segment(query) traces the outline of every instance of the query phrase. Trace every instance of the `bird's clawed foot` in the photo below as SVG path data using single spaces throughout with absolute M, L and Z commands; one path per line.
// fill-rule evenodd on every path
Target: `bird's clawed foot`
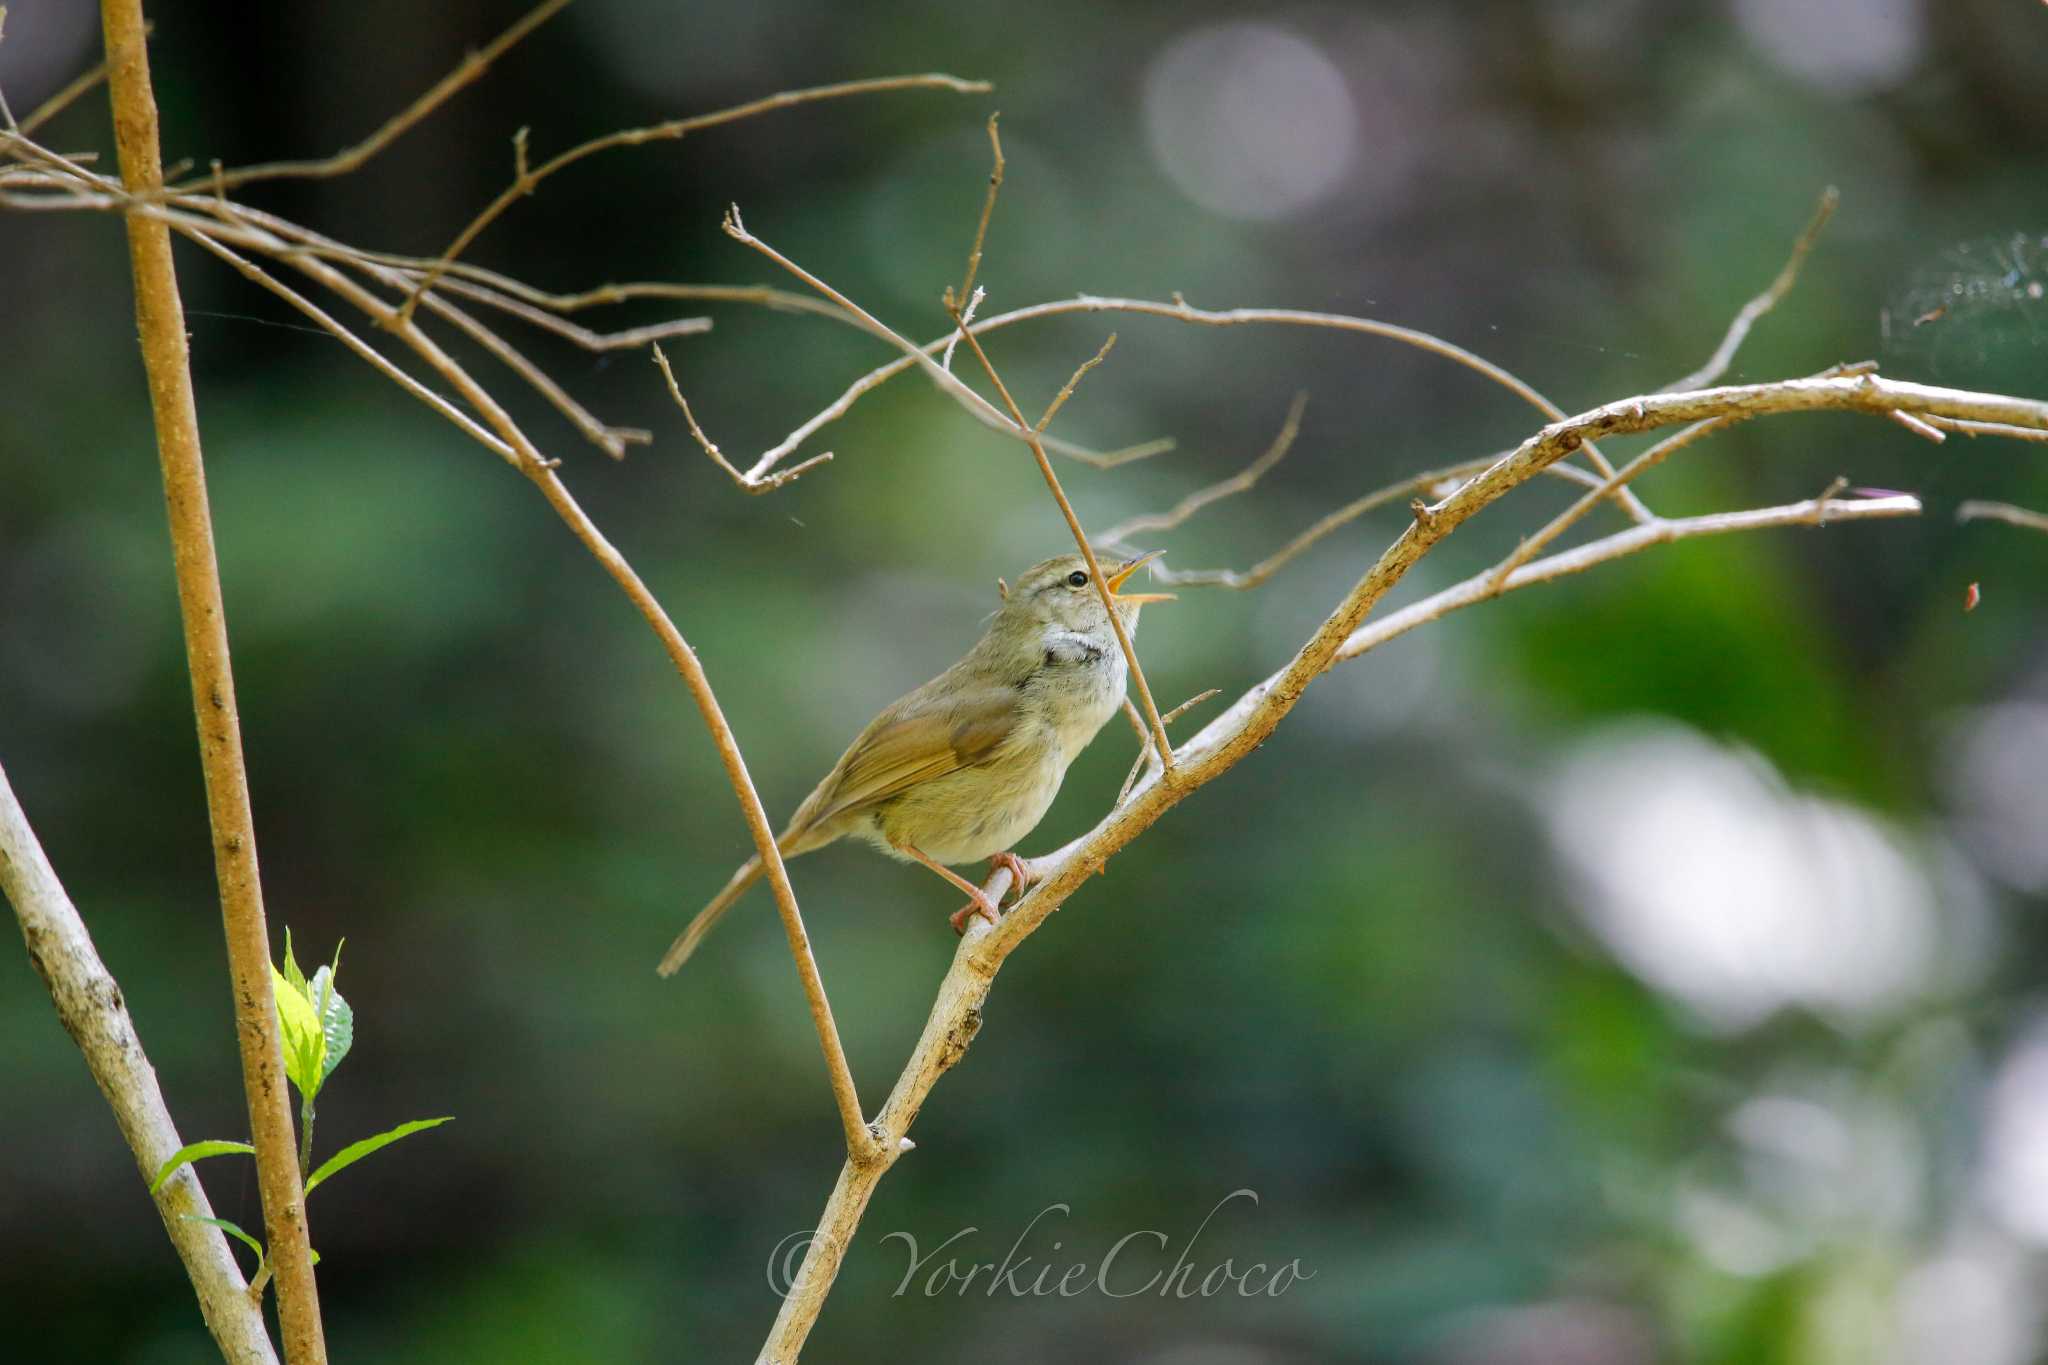
M 1000 869 L 1006 869 L 1012 874 L 1014 890 L 1020 895 L 1039 879 L 1038 875 L 1023 858 L 1011 851 L 996 853 L 989 861 L 991 874 Z
M 975 889 L 973 899 L 950 916 L 949 921 L 956 934 L 964 935 L 967 920 L 972 916 L 978 914 L 985 918 L 992 926 L 1000 922 L 997 908 L 984 893 Z
M 1012 887 L 1019 895 L 1037 880 L 1038 876 L 1026 860 L 1011 851 L 1003 851 L 992 856 L 989 861 L 991 876 L 998 869 L 1008 870 L 1012 879 Z M 956 934 L 964 934 L 966 921 L 977 913 L 994 925 L 999 919 L 998 907 L 982 889 L 973 891 L 973 899 L 949 918 Z

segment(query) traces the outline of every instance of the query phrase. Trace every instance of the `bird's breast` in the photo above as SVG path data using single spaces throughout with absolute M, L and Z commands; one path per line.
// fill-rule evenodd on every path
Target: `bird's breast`
M 1073 761 L 1118 709 L 1125 690 L 1128 669 L 1120 650 L 1090 642 L 1090 655 L 1054 672 L 1044 690 L 1044 718 L 1058 738 L 1062 770 Z

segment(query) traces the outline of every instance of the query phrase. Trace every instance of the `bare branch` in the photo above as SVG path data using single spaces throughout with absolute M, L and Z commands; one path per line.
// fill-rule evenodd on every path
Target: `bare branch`
M 2039 431 L 2000 423 L 1984 422 L 1930 415 L 1919 419 L 1930 426 L 1975 437 L 1990 436 L 2034 442 L 2048 442 L 2048 431 Z
M 509 445 L 394 364 L 311 301 L 205 233 L 187 229 L 182 234 L 233 267 L 251 281 L 277 295 L 336 338 L 406 392 L 412 394 L 461 429 L 463 433 L 516 466 L 519 456 Z
M 708 456 L 744 490 L 750 493 L 760 493 L 772 491 L 793 480 L 811 468 L 832 459 L 832 451 L 824 452 L 786 470 L 777 471 L 764 479 L 755 480 L 731 465 L 719 449 L 704 433 L 677 384 L 668 360 L 657 343 L 652 348 L 653 356 L 664 377 L 669 393 L 684 415 L 691 434 Z
M 429 294 L 423 300 L 426 307 L 450 322 L 486 349 L 550 403 L 590 441 L 615 460 L 623 459 L 627 445 L 651 443 L 652 434 L 642 429 L 612 427 L 596 418 L 544 371 L 488 327 L 438 295 Z
M 13 907 L 33 966 L 49 991 L 60 1021 L 81 1051 L 134 1158 L 145 1188 L 182 1145 L 118 986 L 98 956 L 89 933 L 47 859 L 4 774 L 0 770 L 0 890 Z M 224 1357 L 237 1365 L 276 1365 L 260 1305 L 250 1296 L 222 1231 L 202 1221 L 214 1215 L 196 1174 L 187 1166 L 167 1180 L 152 1196 L 167 1233 L 189 1276 L 205 1322 Z
M 2048 532 L 2048 515 L 2008 503 L 1985 500 L 1968 500 L 1959 505 L 1956 515 L 1959 522 L 1978 520 L 1996 520 L 2027 529 Z
M 1287 309 L 1239 308 L 1219 311 L 1200 309 L 1186 303 L 1082 295 L 1076 298 L 1036 304 L 976 321 L 967 329 L 977 336 L 1015 324 L 1061 316 L 1109 312 L 1158 317 L 1199 326 L 1222 327 L 1266 325 L 1319 328 L 1367 334 L 1413 346 L 1457 363 L 1508 389 L 1552 420 L 1563 420 L 1563 411 L 1516 376 L 1480 356 L 1425 332 L 1361 317 Z M 891 332 L 863 324 L 863 328 L 899 346 L 906 353 L 856 380 L 839 398 L 759 457 L 748 472 L 758 477 L 793 452 L 822 427 L 844 416 L 861 396 L 913 367 L 938 369 L 930 358 L 954 340 L 954 331 L 916 347 Z M 738 237 L 816 288 L 819 284 L 791 262 L 749 235 Z M 989 406 L 970 390 L 963 393 L 942 383 L 941 387 L 989 425 Z M 1633 519 L 1646 520 L 1650 514 L 1637 503 Z M 1126 453 L 1111 464 L 1140 456 Z M 1146 455 L 1158 452 L 1147 447 L 1139 447 Z M 1624 488 L 1616 496 L 1631 498 Z
M 1421 495 L 1442 496 L 1504 458 L 1506 451 L 1413 475 L 1373 491 L 1322 516 L 1279 549 L 1247 570 L 1219 569 L 1184 570 L 1161 566 L 1151 568 L 1153 578 L 1169 586 L 1217 587 L 1232 590 L 1250 590 L 1263 584 L 1282 568 L 1319 541 L 1368 512 L 1402 498 Z M 1542 473 L 1595 489 L 1602 487 L 1602 479 L 1561 461 L 1548 467 Z
M 962 93 L 985 93 L 992 88 L 989 84 L 936 73 L 859 80 L 785 92 L 722 110 L 642 128 L 615 131 L 581 143 L 520 174 L 459 233 L 415 287 L 399 312 L 408 320 L 419 299 L 483 231 L 517 200 L 531 194 L 546 178 L 586 158 L 614 148 L 682 138 L 694 132 L 810 102 L 907 89 L 936 89 Z
M 1118 334 L 1111 332 L 1095 354 L 1080 365 L 1050 403 L 1033 429 L 1042 436 L 1051 420 L 1073 395 L 1082 379 L 1091 371 L 1102 363 L 1116 344 Z M 966 322 L 966 315 L 962 314 L 962 322 Z
M 30 136 L 82 96 L 95 88 L 107 78 L 109 68 L 108 61 L 102 60 L 63 87 L 29 114 L 14 130 L 24 137 Z M 141 39 L 146 43 L 153 29 L 153 24 L 145 22 Z
M 1917 435 L 1936 444 L 1945 443 L 1946 433 L 1934 425 L 1920 418 L 1907 413 L 1896 411 L 1888 415 L 1894 422 Z
M 1121 704 L 1121 712 L 1132 727 L 1139 748 L 1112 806 L 1120 805 L 1126 798 L 1141 774 L 1149 767 L 1157 765 L 1157 752 L 1135 706 L 1126 697 Z M 1188 699 L 1161 716 L 1162 723 L 1168 726 L 1193 707 L 1219 694 L 1221 689 L 1211 688 Z
M 949 289 L 942 301 L 948 314 L 961 312 L 972 300 L 976 276 L 982 257 L 985 240 L 995 204 L 1003 181 L 1005 165 L 998 129 L 999 113 L 991 113 L 986 126 L 992 150 L 992 166 L 987 191 L 968 257 L 962 284 L 956 294 Z
M 1237 473 L 1185 496 L 1172 508 L 1166 511 L 1133 516 L 1096 535 L 1097 540 L 1107 544 L 1130 544 L 1128 537 L 1146 531 L 1164 531 L 1176 528 L 1205 507 L 1220 500 L 1246 492 L 1289 453 L 1297 436 L 1307 400 L 1307 393 L 1298 393 L 1292 401 L 1279 432 L 1264 452 Z
M 1697 370 L 1665 386 L 1660 392 L 1675 392 L 1703 387 L 1717 381 L 1725 372 L 1756 321 L 1771 311 L 1795 284 L 1804 261 L 1838 206 L 1840 193 L 1830 185 L 1823 192 L 1810 219 L 1795 241 L 1788 259 L 1770 285 L 1746 304 L 1732 321 L 1722 340 L 1706 363 Z
M 351 173 L 383 150 L 454 95 L 475 81 L 503 54 L 568 4 L 570 0 L 544 0 L 482 49 L 468 54 L 460 64 L 410 105 L 362 141 L 333 156 L 322 159 L 268 163 L 223 171 L 209 181 L 207 187 L 222 191 L 261 180 L 326 178 Z M 172 188 L 178 194 L 200 186 L 190 183 Z
M 1346 661 L 1450 612 L 1495 598 L 1503 593 L 1564 577 L 1651 547 L 1694 538 L 1778 527 L 1831 525 L 1845 522 L 1917 516 L 1923 509 L 1918 499 L 1907 495 L 1837 501 L 1832 491 L 1819 498 L 1775 507 L 1662 520 L 1650 526 L 1633 527 L 1516 568 L 1501 582 L 1493 570 L 1478 574 L 1360 628 L 1348 638 L 1336 657 Z

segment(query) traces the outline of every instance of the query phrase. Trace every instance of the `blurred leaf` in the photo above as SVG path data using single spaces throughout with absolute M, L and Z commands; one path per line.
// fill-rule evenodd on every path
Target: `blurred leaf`
M 439 1118 L 409 1121 L 388 1131 L 349 1145 L 324 1162 L 308 1179 L 305 1187 L 308 1193 L 328 1177 L 384 1147 L 416 1132 L 431 1128 L 452 1120 L 452 1115 Z
M 174 1172 L 184 1165 L 209 1157 L 237 1153 L 254 1154 L 255 1149 L 248 1143 L 226 1140 L 203 1140 L 185 1145 L 165 1162 L 149 1186 L 149 1192 L 154 1196 Z

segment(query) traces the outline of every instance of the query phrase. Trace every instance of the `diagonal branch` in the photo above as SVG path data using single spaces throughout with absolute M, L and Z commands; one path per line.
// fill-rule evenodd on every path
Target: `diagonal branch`
M 145 1187 L 183 1145 L 115 980 L 100 960 L 85 925 L 49 863 L 5 776 L 0 770 L 0 891 L 13 906 L 32 964 L 49 991 L 59 1019 L 81 1051 L 133 1155 Z M 259 1303 L 251 1297 L 221 1230 L 204 1222 L 214 1214 L 194 1171 L 186 1167 L 163 1183 L 153 1197 L 167 1233 L 189 1276 L 205 1322 L 224 1358 L 234 1365 L 276 1365 Z

